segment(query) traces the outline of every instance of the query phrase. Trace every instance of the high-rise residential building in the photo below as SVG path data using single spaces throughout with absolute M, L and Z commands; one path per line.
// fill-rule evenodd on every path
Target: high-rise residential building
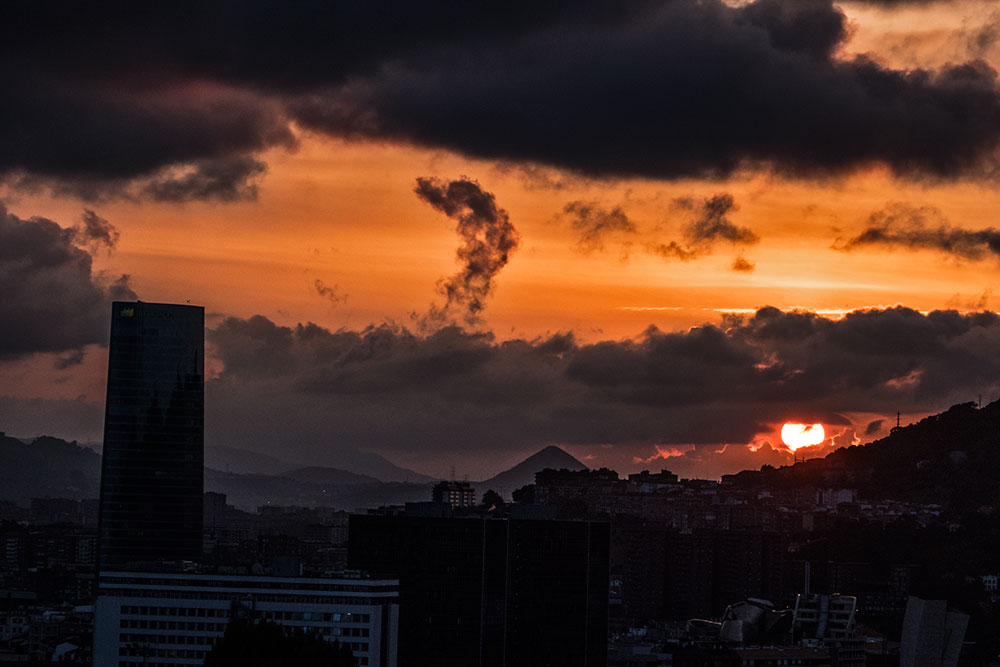
M 369 571 L 373 576 L 399 578 L 399 663 L 413 667 L 452 665 L 464 667 L 605 667 L 607 660 L 609 566 L 609 524 L 601 522 L 399 516 L 351 515 L 348 566 Z
M 204 311 L 202 307 L 138 302 L 114 302 L 112 310 L 99 517 L 98 557 L 100 569 L 121 568 L 129 563 L 195 559 L 201 555 L 202 531 L 204 398 Z

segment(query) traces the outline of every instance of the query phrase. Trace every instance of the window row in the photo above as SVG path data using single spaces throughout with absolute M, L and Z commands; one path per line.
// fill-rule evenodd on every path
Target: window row
M 228 609 L 218 609 L 187 607 L 158 607 L 127 605 L 121 606 L 121 614 L 147 615 L 186 616 L 209 617 L 218 617 L 227 618 L 230 614 Z
M 224 632 L 227 624 L 223 623 L 190 622 L 178 621 L 156 621 L 142 620 L 122 619 L 120 623 L 120 628 L 127 629 L 151 629 L 195 631 Z

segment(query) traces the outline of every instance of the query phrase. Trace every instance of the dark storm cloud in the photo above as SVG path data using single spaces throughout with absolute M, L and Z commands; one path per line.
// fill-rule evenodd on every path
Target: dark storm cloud
M 251 1 L 237 4 L 224 0 L 128 6 L 100 0 L 84 7 L 62 0 L 8 6 L 0 30 L 0 77 L 4 79 L 6 103 L 0 111 L 0 174 L 17 183 L 40 184 L 89 198 L 150 195 L 165 198 L 211 198 L 229 200 L 253 193 L 242 188 L 214 188 L 215 176 L 205 173 L 177 182 L 160 180 L 173 169 L 205 171 L 205 165 L 252 160 L 264 150 L 293 143 L 289 120 L 282 111 L 288 93 L 311 94 L 376 71 L 384 64 L 398 58 L 412 58 L 430 47 L 463 49 L 470 44 L 514 39 L 523 31 L 554 24 L 601 25 L 620 21 L 645 1 L 608 4 L 589 0 L 571 6 L 553 0 L 507 3 L 501 6 L 428 0 L 423 2 L 349 3 Z M 141 179 L 152 188 L 129 188 L 133 179 Z M 201 187 L 206 177 L 212 187 Z
M 993 228 L 969 230 L 952 226 L 936 208 L 930 206 L 916 207 L 900 203 L 894 203 L 872 213 L 867 222 L 867 227 L 858 235 L 841 244 L 834 246 L 841 250 L 849 251 L 868 246 L 898 247 L 912 249 L 926 249 L 937 250 L 962 259 L 978 260 L 989 256 L 1000 257 L 1000 230 Z
M 21 219 L 0 205 L 0 323 L 0 359 L 16 358 L 38 352 L 59 352 L 76 350 L 87 344 L 107 342 L 110 300 L 136 298 L 125 275 L 108 285 L 92 272 L 92 254 L 77 245 L 80 229 L 65 228 L 53 221 L 42 218 Z M 98 238 L 111 235 L 111 226 L 88 210 L 84 216 L 83 230 L 88 230 Z M 73 360 L 72 354 L 64 359 Z
M 628 217 L 620 206 L 609 209 L 602 208 L 597 202 L 571 201 L 564 206 L 562 215 L 570 220 L 571 227 L 579 234 L 577 248 L 580 252 L 587 253 L 604 250 L 606 238 L 610 236 L 624 236 L 633 235 L 638 232 L 637 226 Z M 623 250 L 623 255 L 627 258 L 627 245 Z
M 252 197 L 263 151 L 295 143 L 291 123 L 339 137 L 387 138 L 445 148 L 509 163 L 549 165 L 596 177 L 723 177 L 739 169 L 763 167 L 798 176 L 824 176 L 881 162 L 905 177 L 989 177 L 1000 136 L 1000 104 L 995 71 L 980 61 L 934 70 L 895 70 L 862 58 L 844 61 L 834 57 L 847 35 L 845 16 L 830 0 L 762 0 L 732 8 L 721 0 L 459 3 L 439 1 L 375 3 L 184 2 L 152 5 L 96 2 L 82 6 L 54 0 L 9 7 L 0 30 L 0 69 L 7 102 L 0 111 L 0 176 L 10 183 L 44 186 L 93 198 L 112 196 L 231 199 Z
M 582 344 L 565 334 L 532 340 L 497 341 L 491 334 L 446 326 L 425 337 L 391 325 L 333 332 L 311 324 L 283 328 L 262 317 L 226 320 L 209 334 L 225 370 L 208 385 L 216 439 L 237 442 L 284 442 L 315 458 L 333 461 L 338 443 L 383 451 L 421 451 L 427 454 L 530 449 L 546 444 L 613 445 L 626 454 L 651 455 L 654 446 L 743 444 L 787 418 L 840 426 L 842 438 L 853 439 L 866 425 L 851 425 L 841 413 L 892 413 L 902 405 L 909 411 L 932 411 L 969 398 L 970 392 L 996 393 L 1000 374 L 1000 317 L 991 313 L 966 314 L 940 310 L 926 315 L 905 308 L 859 311 L 835 321 L 810 313 L 763 308 L 751 317 L 732 319 L 726 329 L 710 325 L 670 334 L 651 328 L 637 339 Z
M 0 67 L 5 79 L 7 104 L 0 108 L 0 172 L 8 182 L 25 187 L 39 186 L 93 200 L 109 197 L 148 197 L 164 200 L 199 198 L 231 200 L 254 194 L 243 184 L 263 168 L 251 155 L 275 146 L 291 146 L 294 140 L 278 104 L 253 93 L 219 85 L 160 80 L 158 71 L 149 73 L 149 80 L 108 80 L 81 78 L 74 80 L 39 71 L 28 63 L 19 70 L 9 61 Z
M 826 0 L 758 0 L 742 8 L 743 18 L 751 25 L 761 28 L 767 33 L 771 46 L 779 50 L 805 54 L 819 60 L 829 60 L 835 50 L 847 36 L 843 13 L 831 9 L 831 3 Z
M 456 251 L 456 258 L 461 267 L 457 274 L 442 281 L 439 286 L 446 300 L 443 310 L 436 313 L 446 319 L 451 309 L 460 309 L 463 317 L 469 324 L 478 321 L 480 312 L 485 308 L 485 300 L 492 292 L 494 278 L 508 262 L 511 255 L 518 247 L 520 238 L 506 211 L 498 206 L 493 194 L 483 190 L 476 181 L 463 178 L 448 182 L 431 178 L 418 178 L 415 190 L 418 197 L 457 222 L 456 231 L 462 243 Z
M 540 30 L 508 43 L 487 42 L 458 54 L 446 49 L 385 66 L 378 74 L 357 80 L 329 94 L 305 99 L 296 112 L 303 123 L 324 131 L 394 138 L 447 147 L 476 156 L 554 164 L 595 176 L 722 177 L 744 167 L 771 166 L 785 174 L 821 176 L 879 163 L 906 177 L 980 176 L 994 167 L 993 155 L 1000 139 L 1000 103 L 995 72 L 982 61 L 931 70 L 892 70 L 862 57 L 842 62 L 831 55 L 846 34 L 844 15 L 828 0 L 765 0 L 733 8 L 718 0 L 677 0 L 660 4 L 633 19 L 603 28 Z

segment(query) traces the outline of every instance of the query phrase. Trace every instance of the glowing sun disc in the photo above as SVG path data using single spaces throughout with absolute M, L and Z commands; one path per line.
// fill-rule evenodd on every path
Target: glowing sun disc
M 785 423 L 781 430 L 781 439 L 790 449 L 795 450 L 802 447 L 817 445 L 823 442 L 825 438 L 825 432 L 822 424 L 813 424 L 809 425 L 798 423 Z

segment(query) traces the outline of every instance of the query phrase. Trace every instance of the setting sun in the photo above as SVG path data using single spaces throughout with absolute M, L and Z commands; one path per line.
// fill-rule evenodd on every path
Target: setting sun
M 815 424 L 809 425 L 798 423 L 785 423 L 781 430 L 781 440 L 793 451 L 803 447 L 817 445 L 823 442 L 825 438 L 825 432 L 822 424 Z

